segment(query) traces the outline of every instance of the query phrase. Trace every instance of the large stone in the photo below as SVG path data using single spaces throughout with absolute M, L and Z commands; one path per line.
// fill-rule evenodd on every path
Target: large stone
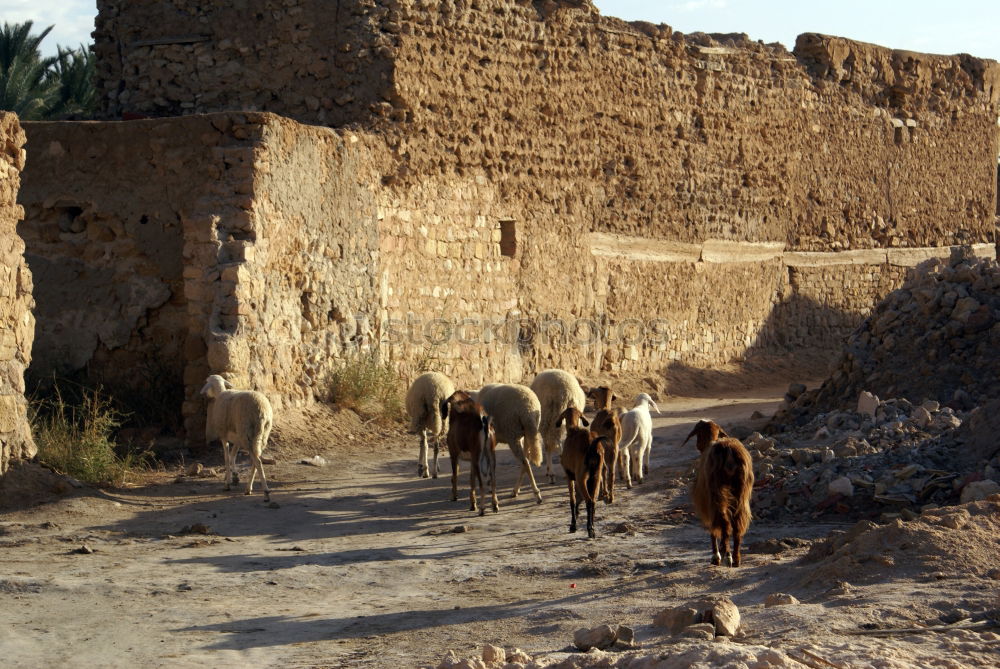
M 864 391 L 859 395 L 856 412 L 864 416 L 868 416 L 874 418 L 878 409 L 879 403 L 878 397 L 872 393 L 867 391 Z
M 831 481 L 828 486 L 828 492 L 831 494 L 840 494 L 846 497 L 852 497 L 854 492 L 854 488 L 850 478 L 846 476 L 842 476 Z
M 735 636 L 739 630 L 741 619 L 739 611 L 736 605 L 730 599 L 724 599 L 715 602 L 711 608 L 712 620 L 715 626 L 715 631 L 718 636 Z
M 794 605 L 799 604 L 799 600 L 792 595 L 784 593 L 771 593 L 765 600 L 765 607 L 767 608 L 777 606 Z
M 699 611 L 694 608 L 681 606 L 660 611 L 654 618 L 653 625 L 657 627 L 664 628 L 671 634 L 678 634 L 685 628 L 693 624 L 701 623 L 701 615 Z
M 506 662 L 506 653 L 504 648 L 496 646 L 487 643 L 483 648 L 481 655 L 484 662 L 488 664 L 493 663 L 501 663 Z
M 609 625 L 601 625 L 596 627 L 579 629 L 574 633 L 574 644 L 580 651 L 586 651 L 592 648 L 597 648 L 603 650 L 611 647 L 617 641 L 617 630 L 613 627 Z
M 986 480 L 970 482 L 963 487 L 960 498 L 961 503 L 965 503 L 983 500 L 992 495 L 1000 492 L 1000 484 L 992 480 L 988 479 Z

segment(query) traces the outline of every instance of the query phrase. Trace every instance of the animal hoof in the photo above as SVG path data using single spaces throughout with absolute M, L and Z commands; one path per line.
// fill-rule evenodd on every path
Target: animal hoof
M 485 515 L 485 509 L 480 509 L 478 515 L 482 517 L 483 516 Z
M 729 567 L 733 567 L 733 561 L 732 556 L 727 554 L 724 559 L 725 565 L 725 566 Z
M 591 530 L 592 531 L 588 531 L 588 538 L 593 539 L 597 538 L 596 537 L 596 533 L 595 532 Z
M 575 525 L 571 525 L 569 531 L 570 533 L 574 533 L 578 530 L 577 529 Z
M 499 511 L 499 507 L 498 505 L 494 505 L 493 507 L 493 511 L 494 513 L 498 513 Z
M 714 566 L 719 566 L 721 563 L 721 558 L 717 555 L 713 557 L 711 563 Z
M 537 499 L 536 503 L 538 504 L 542 504 L 542 500 L 543 501 L 541 496 L 538 496 Z
M 438 479 L 438 474 L 436 473 L 434 474 L 433 474 L 432 478 L 436 479 L 437 477 Z

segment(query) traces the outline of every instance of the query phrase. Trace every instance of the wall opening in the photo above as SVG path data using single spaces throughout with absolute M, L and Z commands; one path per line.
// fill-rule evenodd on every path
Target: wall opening
M 499 220 L 500 230 L 500 254 L 507 257 L 515 257 L 517 248 L 516 223 L 514 219 L 507 218 Z

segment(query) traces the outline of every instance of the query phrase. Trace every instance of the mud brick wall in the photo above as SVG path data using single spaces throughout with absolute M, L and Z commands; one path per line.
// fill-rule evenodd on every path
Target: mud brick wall
M 984 241 L 996 209 L 997 108 L 1000 72 L 996 63 L 967 56 L 931 56 L 812 34 L 800 36 L 794 52 L 738 37 L 680 36 L 669 28 L 602 17 L 587 1 L 483 0 L 469 3 L 410 0 L 346 0 L 333 7 L 317 0 L 249 0 L 218 7 L 182 0 L 103 1 L 96 31 L 98 60 L 108 113 L 173 114 L 236 108 L 267 109 L 313 124 L 359 123 L 385 131 L 397 157 L 399 182 L 483 176 L 495 182 L 509 205 L 563 216 L 575 201 L 574 226 L 692 242 L 713 238 L 785 242 L 794 248 L 814 250 L 945 245 Z
M 18 221 L 23 218 L 24 211 L 16 202 L 21 173 L 26 164 L 25 137 L 15 114 L 0 111 L 0 219 L 0 476 L 4 473 L 13 461 L 33 457 L 36 451 L 27 417 L 24 372 L 30 361 L 35 322 L 32 313 L 32 277 L 24 260 L 24 244 L 17 231 Z
M 25 172 L 20 198 L 27 212 L 23 227 L 29 262 L 36 273 L 39 321 L 37 352 L 30 372 L 36 378 L 80 372 L 114 392 L 165 398 L 165 411 L 196 440 L 203 433 L 204 405 L 198 393 L 209 373 L 224 374 L 238 386 L 262 390 L 280 408 L 283 402 L 307 402 L 324 395 L 329 368 L 346 354 L 372 344 L 379 321 L 378 210 L 374 194 L 386 150 L 366 137 L 298 124 L 271 114 L 218 114 L 167 119 L 106 123 L 27 123 L 28 144 L 39 157 Z

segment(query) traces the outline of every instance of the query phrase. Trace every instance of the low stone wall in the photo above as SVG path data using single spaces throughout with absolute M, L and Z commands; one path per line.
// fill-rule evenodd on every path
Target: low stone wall
M 21 171 L 25 168 L 26 154 L 24 149 L 25 137 L 15 114 L 0 111 L 0 476 L 6 471 L 12 461 L 33 457 L 36 452 L 26 411 L 24 372 L 30 361 L 35 322 L 32 313 L 32 277 L 24 261 L 24 244 L 17 232 L 17 223 L 23 216 L 23 209 L 16 203 Z

